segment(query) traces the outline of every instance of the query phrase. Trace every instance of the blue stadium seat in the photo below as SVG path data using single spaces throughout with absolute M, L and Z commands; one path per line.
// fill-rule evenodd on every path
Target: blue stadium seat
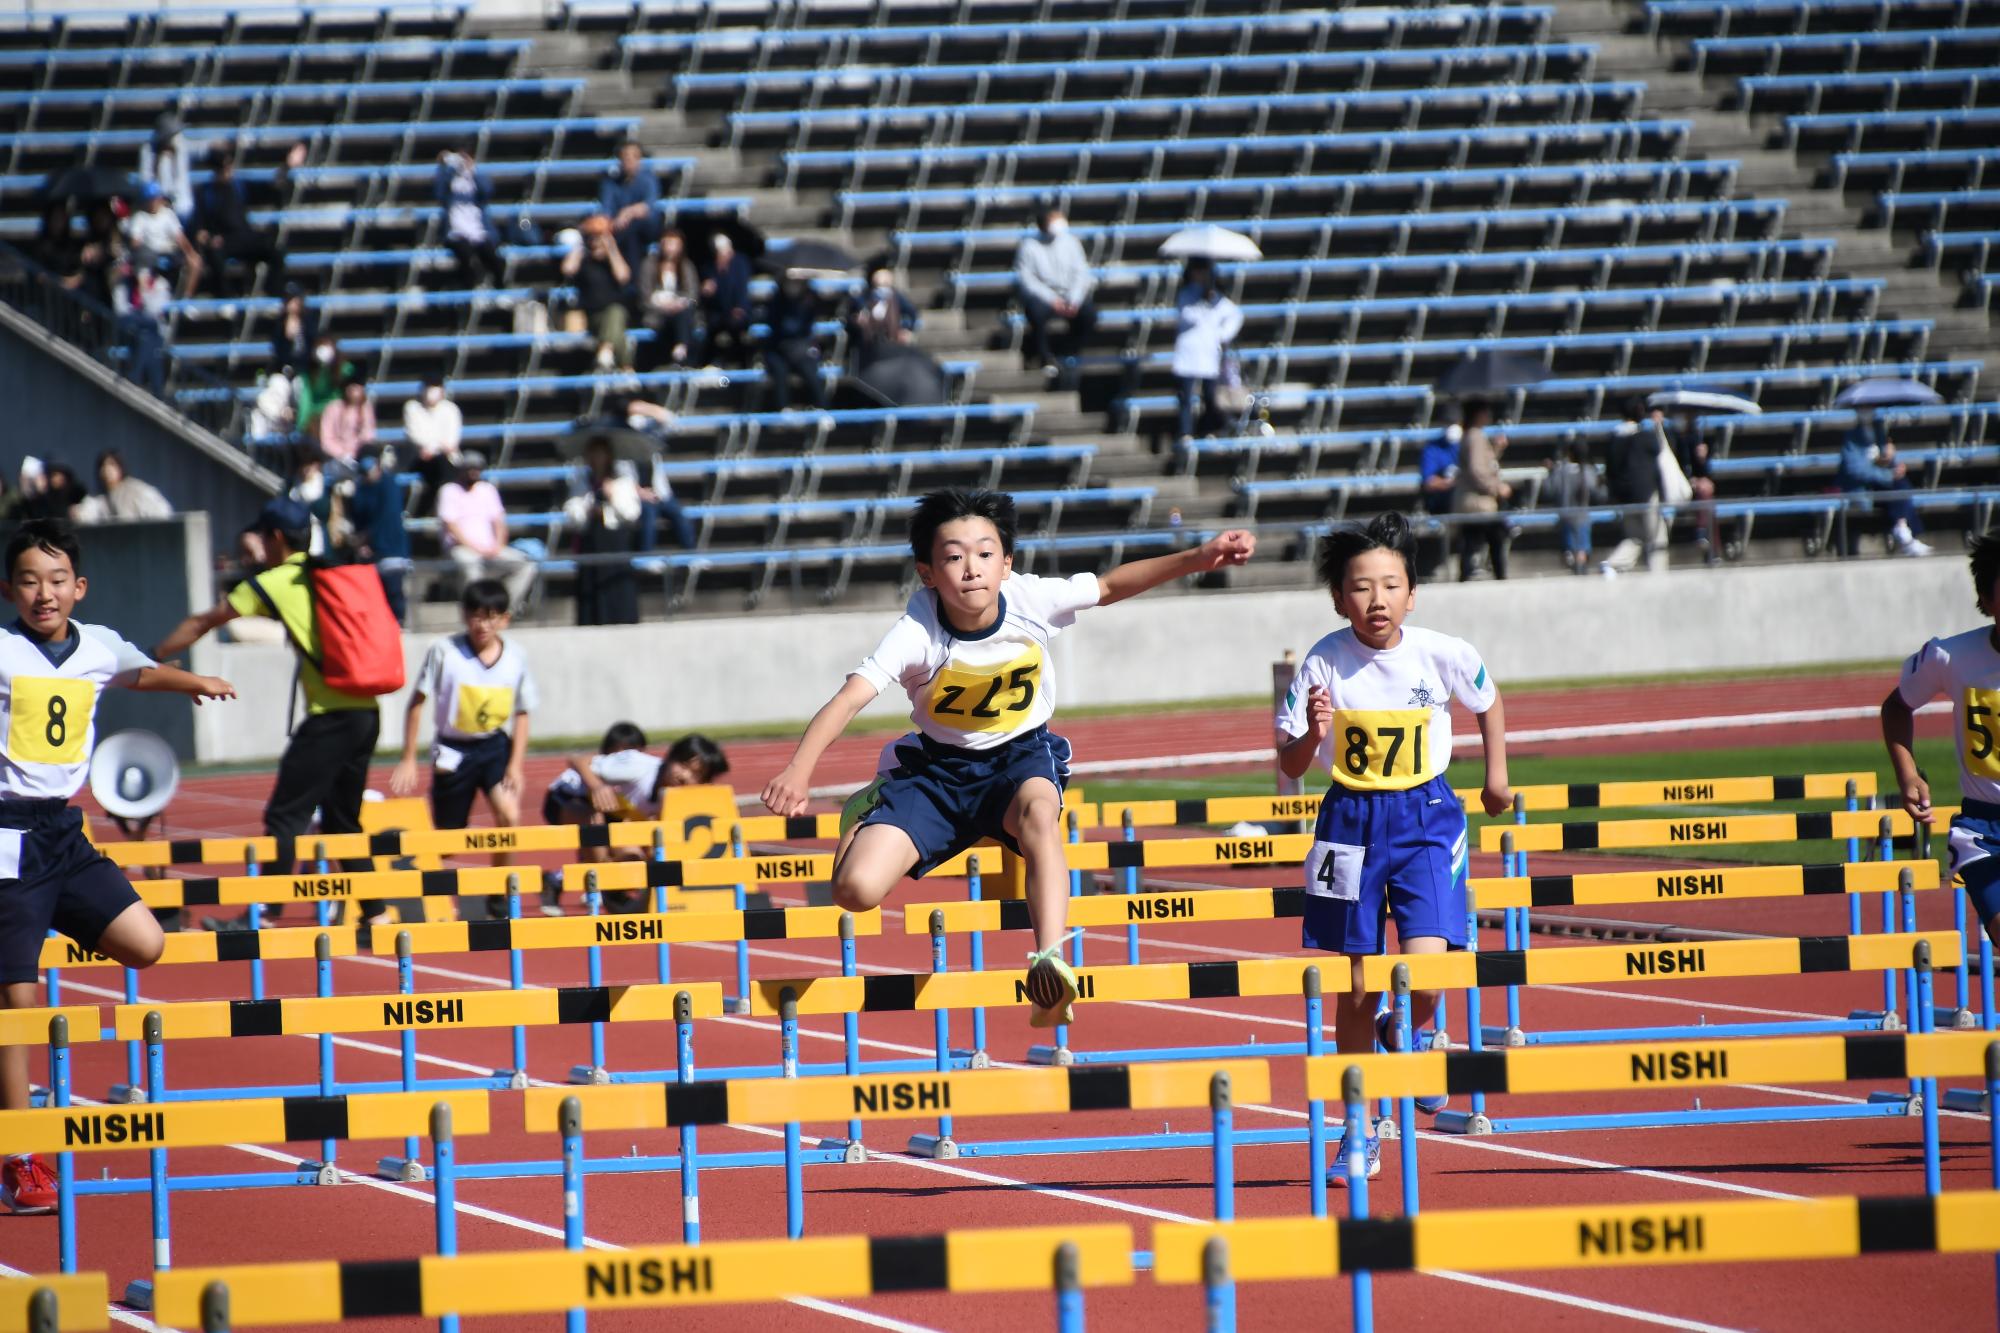
M 2000 20 L 2000 0 L 1647 0 L 1643 7 L 1649 37 L 1691 38 L 1883 30 L 1904 25 L 1931 27 Z
M 1884 72 L 1903 73 L 1949 66 L 1991 65 L 2000 55 L 2000 27 L 1953 27 L 1875 32 L 1854 32 L 1764 37 L 1702 38 L 1691 43 L 1695 75 L 1847 75 Z
M 2000 67 L 1985 66 L 1976 68 L 1845 75 L 1790 75 L 1745 77 L 1738 82 L 1738 101 L 1747 113 L 1789 112 L 1819 115 L 1829 101 L 1849 111 L 1900 111 L 1905 95 L 1918 92 L 1929 110 L 1991 106 L 2000 95 Z

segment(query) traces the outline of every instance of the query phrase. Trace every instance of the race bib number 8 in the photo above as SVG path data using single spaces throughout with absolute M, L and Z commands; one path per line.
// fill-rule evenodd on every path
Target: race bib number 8
M 7 739 L 7 756 L 15 762 L 54 765 L 75 765 L 85 758 L 97 687 L 93 681 L 70 678 L 17 677 L 13 678 Z
M 1964 731 L 1962 752 L 1964 769 L 1969 774 L 2000 781 L 2000 691 L 1966 688 L 1964 695 Z
M 1025 726 L 1039 692 L 1042 658 L 1039 648 L 1031 646 L 1022 656 L 992 667 L 968 667 L 954 660 L 931 680 L 926 707 L 930 719 L 938 725 L 966 732 L 1010 732 Z
M 1336 710 L 1330 737 L 1332 777 L 1343 786 L 1359 790 L 1402 790 L 1420 785 L 1433 776 L 1428 767 L 1427 729 L 1432 713 L 1427 709 L 1396 710 Z
M 513 714 L 514 691 L 509 688 L 463 684 L 458 687 L 456 706 L 452 724 L 454 729 L 465 734 L 486 734 L 503 730 Z

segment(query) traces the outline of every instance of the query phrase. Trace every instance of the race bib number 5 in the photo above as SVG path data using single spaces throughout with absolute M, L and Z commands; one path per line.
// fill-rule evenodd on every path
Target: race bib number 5
M 1040 676 L 1042 657 L 1039 649 L 1031 646 L 1024 654 L 1008 662 L 990 667 L 971 667 L 955 661 L 938 672 L 931 682 L 926 706 L 930 719 L 939 725 L 967 732 L 1010 732 L 1021 728 L 1027 721 L 1041 687 Z
M 1332 776 L 1345 787 L 1362 790 L 1403 790 L 1420 785 L 1433 776 L 1428 767 L 1427 729 L 1432 715 L 1429 709 L 1396 710 L 1336 710 L 1330 739 Z
M 70 678 L 14 677 L 12 684 L 7 741 L 7 757 L 18 763 L 73 765 L 84 761 L 97 688 L 93 681 Z
M 514 692 L 509 688 L 465 684 L 458 687 L 456 708 L 452 725 L 461 734 L 482 735 L 503 730 L 513 714 Z
M 2000 691 L 1967 688 L 1964 693 L 1964 729 L 1962 752 L 1964 770 L 1970 774 L 2000 781 L 2000 725 Z

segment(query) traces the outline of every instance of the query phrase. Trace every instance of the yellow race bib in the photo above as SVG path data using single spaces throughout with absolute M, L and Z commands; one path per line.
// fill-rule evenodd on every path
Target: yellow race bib
M 7 741 L 7 756 L 15 762 L 54 765 L 73 765 L 84 761 L 97 688 L 95 683 L 86 679 L 51 677 L 14 677 L 12 684 Z
M 974 733 L 1012 732 L 1025 724 L 1041 686 L 1040 673 L 1043 659 L 1039 647 L 1032 645 L 1020 656 L 992 667 L 969 667 L 954 661 L 933 678 L 924 706 L 929 719 L 939 726 Z
M 504 729 L 514 713 L 514 692 L 511 688 L 462 684 L 457 688 L 457 700 L 452 725 L 457 732 L 468 734 L 487 734 Z
M 1418 786 L 1435 776 L 1428 769 L 1428 727 L 1431 721 L 1431 709 L 1335 710 L 1330 738 L 1332 777 L 1342 785 L 1355 790 L 1403 790 Z
M 1963 766 L 1966 773 L 2000 781 L 2000 735 L 2000 691 L 1968 687 L 1964 692 L 1962 755 Z

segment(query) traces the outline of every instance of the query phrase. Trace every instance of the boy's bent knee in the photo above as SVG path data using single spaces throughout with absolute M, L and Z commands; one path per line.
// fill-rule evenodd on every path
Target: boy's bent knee
M 864 912 L 876 908 L 887 895 L 887 887 L 864 882 L 860 876 L 837 873 L 832 885 L 832 896 L 834 905 L 848 912 Z

